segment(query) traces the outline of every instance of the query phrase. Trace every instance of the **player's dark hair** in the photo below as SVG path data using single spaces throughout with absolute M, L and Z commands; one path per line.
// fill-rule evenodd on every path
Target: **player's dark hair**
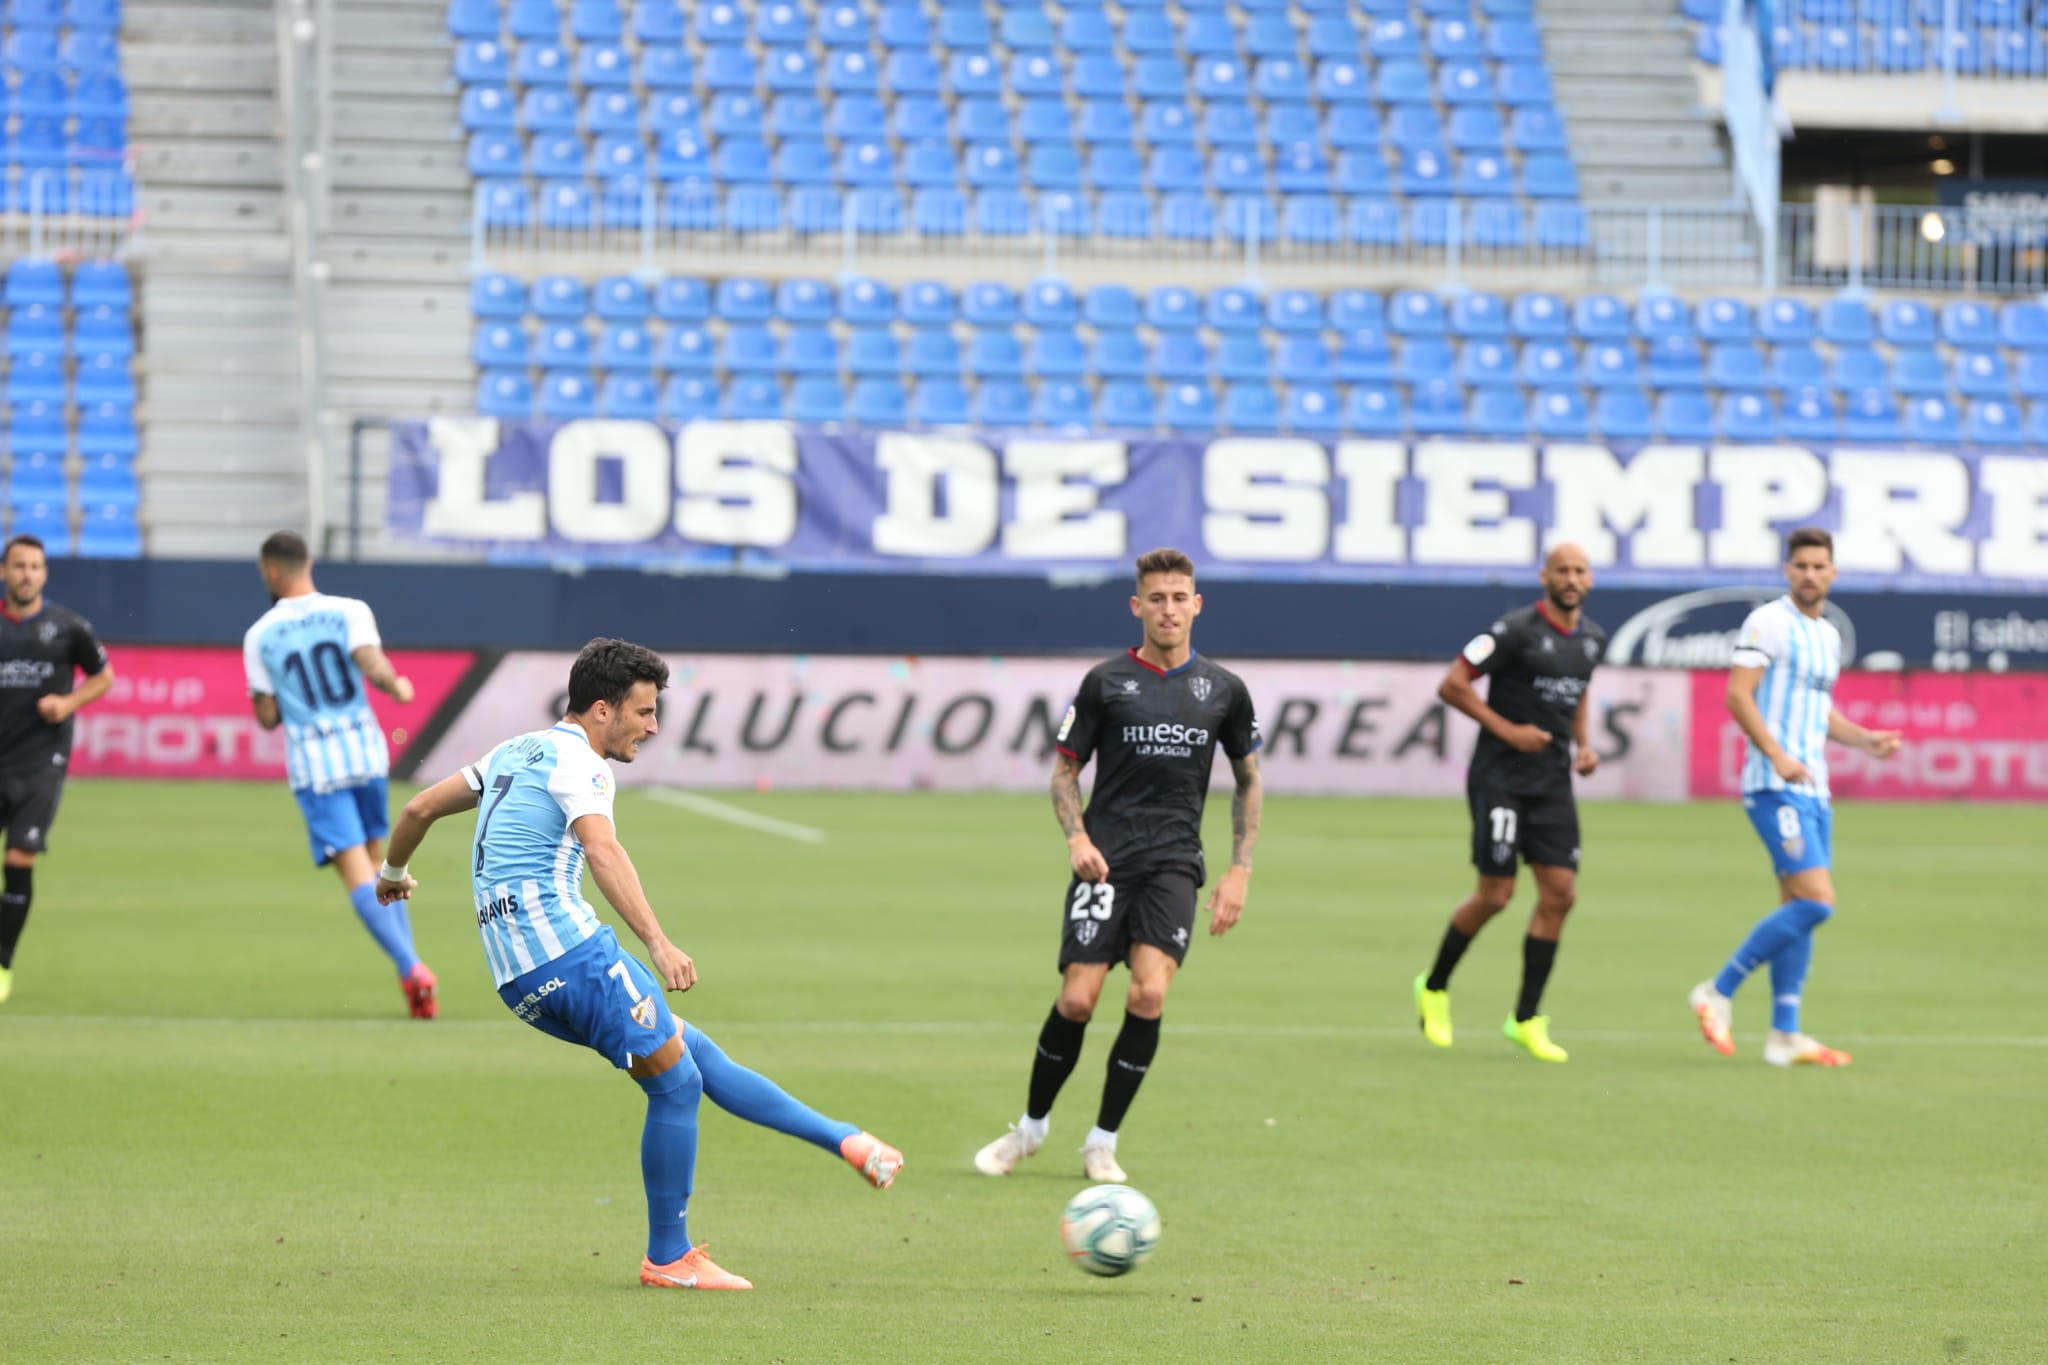
M 0 549 L 0 561 L 4 561 L 14 548 L 21 546 L 31 547 L 47 555 L 46 547 L 41 539 L 33 534 L 16 534 L 6 541 L 4 549 Z
M 1175 548 L 1161 547 L 1140 556 L 1136 561 L 1136 579 L 1141 590 L 1145 577 L 1155 574 L 1177 574 L 1186 576 L 1192 581 L 1195 577 L 1195 567 L 1189 556 Z
M 586 643 L 571 667 L 567 704 L 568 714 L 583 715 L 600 700 L 618 707 L 635 684 L 644 681 L 653 683 L 658 691 L 668 685 L 669 669 L 665 662 L 650 649 L 620 639 L 598 638 Z
M 1825 529 L 1809 527 L 1795 530 L 1790 534 L 1787 544 L 1786 557 L 1787 563 L 1802 548 L 1816 547 L 1826 550 L 1831 561 L 1835 552 L 1831 534 Z
M 286 531 L 278 531 L 266 538 L 259 551 L 259 557 L 262 562 L 273 564 L 287 570 L 299 570 L 310 564 L 311 554 L 305 539 L 297 533 Z

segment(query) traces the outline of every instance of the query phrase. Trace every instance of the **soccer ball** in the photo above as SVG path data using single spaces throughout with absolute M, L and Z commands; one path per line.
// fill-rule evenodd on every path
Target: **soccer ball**
M 1145 1195 L 1125 1185 L 1105 1184 L 1084 1189 L 1070 1200 L 1062 1215 L 1059 1232 L 1071 1262 L 1086 1273 L 1106 1277 L 1120 1276 L 1138 1267 L 1156 1247 L 1161 1231 L 1161 1221 L 1153 1204 Z

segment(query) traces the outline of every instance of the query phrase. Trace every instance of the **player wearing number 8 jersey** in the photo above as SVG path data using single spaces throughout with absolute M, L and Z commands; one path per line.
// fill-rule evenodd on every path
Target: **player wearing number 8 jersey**
M 1209 900 L 1211 935 L 1220 937 L 1239 921 L 1263 811 L 1258 725 L 1244 682 L 1191 649 L 1191 625 L 1201 609 L 1192 562 L 1178 550 L 1160 549 L 1139 558 L 1131 611 L 1142 622 L 1143 644 L 1089 670 L 1059 732 L 1051 799 L 1067 841 L 1073 878 L 1062 901 L 1061 991 L 1040 1032 L 1024 1116 L 1011 1129 L 976 1153 L 976 1168 L 993 1177 L 1007 1174 L 1043 1144 L 1053 1101 L 1078 1062 L 1081 1043 L 1112 964 L 1127 962 L 1131 976 L 1123 1025 L 1111 1049 L 1098 1120 L 1082 1146 L 1082 1166 L 1089 1180 L 1121 1183 L 1126 1177 L 1116 1158 L 1117 1131 L 1156 1053 L 1165 996 L 1190 944 L 1205 864 L 1199 829 L 1217 748 L 1224 750 L 1234 774 L 1232 861 Z M 1096 765 L 1094 788 L 1084 815 L 1078 775 L 1092 756 Z
M 752 1284 L 718 1266 L 688 1239 L 686 1218 L 693 1185 L 700 1096 L 736 1115 L 840 1154 L 876 1188 L 889 1187 L 903 1163 L 902 1154 L 854 1126 L 825 1118 L 726 1056 L 702 1031 L 673 1017 L 663 991 L 687 991 L 697 979 L 693 961 L 666 937 L 615 830 L 612 761 L 632 762 L 641 743 L 658 732 L 656 697 L 668 678 L 667 665 L 651 651 L 624 641 L 603 639 L 588 643 L 570 670 L 567 714 L 554 728 L 514 737 L 408 802 L 391 840 L 391 857 L 400 864 L 379 869 L 378 899 L 399 904 L 417 887 L 406 866 L 434 821 L 478 808 L 471 863 L 476 919 L 501 998 L 519 1019 L 556 1038 L 589 1047 L 637 1080 L 649 1102 L 640 1147 L 650 1232 L 639 1280 L 649 1287 L 745 1290 Z M 647 948 L 655 970 L 625 951 L 580 893 L 585 861 L 600 891 Z
M 1466 646 L 1445 676 L 1438 695 L 1482 726 L 1467 778 L 1477 889 L 1455 910 L 1431 970 L 1415 979 L 1414 994 L 1424 1036 L 1440 1048 L 1453 1043 L 1448 994 L 1450 975 L 1474 937 L 1513 898 L 1518 858 L 1530 865 L 1539 892 L 1523 947 L 1523 972 L 1517 1006 L 1502 1028 L 1508 1039 L 1542 1061 L 1565 1062 L 1568 1054 L 1548 1038 L 1548 1017 L 1539 1013 L 1541 997 L 1556 957 L 1565 918 L 1575 903 L 1580 840 L 1572 776 L 1590 776 L 1600 760 L 1589 743 L 1589 688 L 1607 637 L 1581 610 L 1594 581 L 1588 558 L 1579 546 L 1563 542 L 1550 550 L 1540 576 L 1545 596 L 1534 605 L 1509 613 Z M 1483 675 L 1492 681 L 1483 700 L 1472 682 Z
M 411 701 L 414 689 L 385 656 L 372 610 L 360 600 L 321 593 L 313 586 L 311 554 L 302 536 L 281 531 L 264 540 L 258 566 L 274 605 L 245 633 L 244 668 L 255 716 L 264 729 L 284 728 L 288 779 L 306 824 L 315 866 L 334 866 L 361 921 L 393 962 L 412 1017 L 431 1020 L 438 1013 L 435 976 L 417 957 L 404 905 L 380 905 L 373 883 L 388 828 L 387 795 L 389 755 L 384 733 L 367 697 L 371 685 L 403 704 Z
M 1788 539 L 1786 573 L 1789 593 L 1751 612 L 1738 635 L 1726 704 L 1749 741 L 1742 779 L 1743 805 L 1772 858 L 1781 896 L 1781 905 L 1756 925 L 1718 976 L 1693 988 L 1689 1001 L 1704 1037 L 1722 1055 L 1733 1055 L 1732 997 L 1756 967 L 1769 963 L 1773 990 L 1773 1021 L 1763 1056 L 1770 1065 L 1846 1066 L 1852 1058 L 1803 1034 L 1800 1021 L 1803 986 L 1810 965 L 1814 931 L 1833 915 L 1832 812 L 1825 747 L 1830 740 L 1857 746 L 1876 758 L 1889 758 L 1900 745 L 1898 732 L 1866 730 L 1835 710 L 1831 697 L 1841 669 L 1841 636 L 1825 614 L 1835 571 L 1831 535 L 1823 529 L 1797 529 Z

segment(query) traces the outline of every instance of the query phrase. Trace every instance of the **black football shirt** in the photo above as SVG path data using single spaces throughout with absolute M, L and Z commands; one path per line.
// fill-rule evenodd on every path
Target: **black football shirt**
M 36 702 L 44 695 L 71 693 L 77 672 L 95 676 L 109 666 L 106 652 L 84 619 L 46 600 L 41 611 L 19 622 L 0 610 L 0 771 L 10 776 L 26 776 L 67 765 L 73 734 L 73 720 L 52 726 L 39 715 Z
M 1186 867 L 1200 881 L 1206 876 L 1200 829 L 1217 745 L 1234 761 L 1257 751 L 1262 742 L 1249 690 L 1237 676 L 1199 654 L 1177 669 L 1164 672 L 1139 659 L 1135 649 L 1089 670 L 1057 734 L 1059 751 L 1082 763 L 1095 758 L 1095 776 L 1083 823 L 1087 832 L 1106 859 L 1113 879 L 1164 867 Z
M 1491 708 L 1513 723 L 1534 725 L 1552 734 L 1554 742 L 1536 754 L 1523 754 L 1482 728 L 1471 759 L 1470 784 L 1527 794 L 1571 791 L 1572 739 L 1577 711 L 1607 642 L 1606 631 L 1582 614 L 1576 629 L 1567 633 L 1557 625 L 1542 601 L 1505 615 L 1467 645 L 1459 657 L 1474 675 L 1491 678 L 1486 699 Z

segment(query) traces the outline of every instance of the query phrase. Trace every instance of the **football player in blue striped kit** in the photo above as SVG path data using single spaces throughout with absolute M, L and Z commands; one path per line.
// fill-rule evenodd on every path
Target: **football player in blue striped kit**
M 255 717 L 265 729 L 285 729 L 288 779 L 305 819 L 315 866 L 334 866 L 362 923 L 394 963 L 412 1018 L 431 1019 L 437 1015 L 436 978 L 416 953 L 405 906 L 379 904 L 374 883 L 386 833 L 389 754 L 383 730 L 367 698 L 370 685 L 403 704 L 412 701 L 413 688 L 385 656 L 372 610 L 360 600 L 320 593 L 313 584 L 311 554 L 302 536 L 282 531 L 267 537 L 259 552 L 259 568 L 274 604 L 244 635 L 244 664 Z
M 1772 1026 L 1762 1055 L 1770 1066 L 1848 1066 L 1852 1057 L 1802 1033 L 1801 996 L 1812 955 L 1813 933 L 1834 914 L 1835 894 L 1831 874 L 1832 811 L 1825 748 L 1830 739 L 1883 759 L 1898 752 L 1899 732 L 1867 730 L 1833 709 L 1832 692 L 1841 670 L 1841 635 L 1825 615 L 1828 594 L 1836 575 L 1831 534 L 1809 527 L 1790 534 L 1785 571 L 1789 593 L 1752 611 L 1739 632 L 1727 694 L 1727 706 L 1749 740 L 1741 779 L 1745 811 L 1772 858 L 1782 904 L 1757 924 L 1718 976 L 1695 987 L 1689 999 L 1703 1036 L 1722 1055 L 1733 1055 L 1732 997 L 1751 973 L 1768 962 L 1773 992 Z
M 614 779 L 607 760 L 630 763 L 658 727 L 657 700 L 669 670 L 654 652 L 622 640 L 596 639 L 580 652 L 570 670 L 566 716 L 550 729 L 520 735 L 414 797 L 401 812 L 377 886 L 379 899 L 397 904 L 417 887 L 406 866 L 435 820 L 480 807 L 473 840 L 473 892 L 482 943 L 501 997 L 517 1018 L 548 1034 L 590 1048 L 630 1075 L 648 1096 L 641 1152 L 650 1234 L 639 1280 L 648 1287 L 747 1290 L 752 1283 L 719 1267 L 688 1237 L 686 1218 L 694 1181 L 699 1100 L 705 1097 L 732 1114 L 837 1153 L 876 1188 L 888 1188 L 903 1164 L 903 1154 L 853 1125 L 828 1119 L 728 1057 L 701 1029 L 673 1017 L 663 993 L 688 990 L 696 980 L 695 964 L 665 934 L 614 827 Z M 580 893 L 585 862 L 602 895 L 647 948 L 653 971 L 626 951 Z

